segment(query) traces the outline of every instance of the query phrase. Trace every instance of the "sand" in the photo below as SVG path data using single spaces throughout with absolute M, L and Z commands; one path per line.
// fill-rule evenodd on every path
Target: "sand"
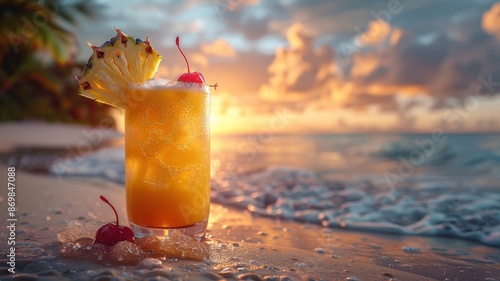
M 120 266 L 63 258 L 59 254 L 59 243 L 55 235 L 72 219 L 96 219 L 108 222 L 113 220 L 113 214 L 98 198 L 102 194 L 115 204 L 121 218 L 125 218 L 124 187 L 94 180 L 74 179 L 59 179 L 51 176 L 17 172 L 16 199 L 17 203 L 16 270 L 19 280 L 91 280 L 101 276 L 115 276 L 118 280 L 143 279 L 147 276 L 161 276 L 171 279 L 180 278 L 184 280 L 217 280 L 223 278 L 249 280 L 288 280 L 321 280 L 495 280 L 500 278 L 500 256 L 497 249 L 465 241 L 441 238 L 383 235 L 324 228 L 317 226 L 252 216 L 247 212 L 212 204 L 207 243 L 212 247 L 210 260 L 205 262 L 182 260 L 147 261 L 135 266 Z M 7 257 L 1 259 L 1 280 L 13 280 L 14 276 L 7 272 Z M 0 248 L 3 254 L 7 252 L 6 232 L 2 232 Z M 6 209 L 5 191 L 2 195 L 2 210 Z M 6 212 L 2 211 L 0 219 L 6 224 Z M 6 171 L 6 166 L 0 166 L 0 171 Z
M 116 265 L 61 257 L 59 253 L 60 244 L 57 240 L 57 232 L 63 229 L 70 220 L 97 220 L 108 222 L 114 221 L 114 216 L 107 206 L 99 200 L 99 195 L 104 195 L 115 205 L 122 221 L 126 220 L 124 187 L 95 179 L 59 178 L 44 174 L 36 174 L 20 171 L 16 171 L 16 254 L 15 275 L 8 272 L 7 256 L 9 252 L 7 224 L 7 194 L 6 165 L 0 165 L 0 172 L 3 189 L 0 193 L 0 221 L 4 224 L 0 237 L 0 280 L 224 280 L 454 280 L 500 280 L 500 253 L 498 249 L 467 241 L 443 238 L 388 235 L 325 228 L 318 226 L 254 216 L 243 210 L 212 204 L 206 242 L 211 246 L 211 257 L 205 261 L 166 259 L 147 259 L 136 265 Z M 49 137 L 41 138 L 43 142 L 31 137 L 26 137 L 25 125 L 13 126 L 14 130 L 21 132 L 17 137 L 27 139 L 21 144 L 5 137 L 5 127 L 1 126 L 0 147 L 35 146 L 39 141 L 44 146 L 71 145 L 79 142 L 78 136 L 85 128 L 74 130 L 72 136 L 54 145 Z M 68 130 L 62 130 L 67 136 Z
M 100 126 L 93 128 L 87 126 L 81 125 L 58 123 L 34 122 L 12 122 L 0 123 L 0 147 L 15 147 L 32 146 L 49 148 L 54 147 L 82 146 L 92 145 L 97 146 L 103 144 L 111 139 L 122 137 L 124 135 L 109 128 L 111 120 L 104 119 Z

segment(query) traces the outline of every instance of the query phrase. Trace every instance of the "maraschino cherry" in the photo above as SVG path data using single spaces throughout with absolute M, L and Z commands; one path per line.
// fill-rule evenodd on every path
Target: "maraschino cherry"
M 119 225 L 119 220 L 117 212 L 113 206 L 105 197 L 101 195 L 100 199 L 109 205 L 113 210 L 115 214 L 116 218 L 116 224 L 109 223 L 101 227 L 97 232 L 95 238 L 95 243 L 101 243 L 109 246 L 113 246 L 121 241 L 127 241 L 134 242 L 134 234 L 132 230 L 128 227 Z
M 176 39 L 176 44 L 180 52 L 184 58 L 188 69 L 188 73 L 183 73 L 178 79 L 177 81 L 182 82 L 194 83 L 205 84 L 205 80 L 201 72 L 198 71 L 190 72 L 190 68 L 189 63 L 185 55 L 181 49 L 180 47 L 179 36 L 177 36 Z

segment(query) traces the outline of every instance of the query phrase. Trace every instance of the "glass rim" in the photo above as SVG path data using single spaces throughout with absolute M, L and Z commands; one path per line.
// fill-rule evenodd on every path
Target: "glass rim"
M 189 90 L 199 92 L 210 93 L 209 86 L 210 85 L 191 82 L 171 81 L 171 80 L 160 78 L 154 78 L 143 82 L 135 83 L 130 83 L 129 85 L 132 89 L 149 90 L 167 89 L 182 90 Z

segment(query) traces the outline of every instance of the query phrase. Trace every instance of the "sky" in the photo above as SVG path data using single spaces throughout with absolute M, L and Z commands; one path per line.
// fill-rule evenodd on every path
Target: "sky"
M 192 69 L 201 71 L 209 84 L 219 83 L 218 91 L 212 91 L 212 134 L 257 134 L 261 135 L 299 133 L 424 133 L 443 131 L 447 133 L 474 132 L 500 132 L 500 37 L 500 2 L 488 0 L 349 0 L 209 0 L 205 1 L 153 0 L 98 0 L 104 6 L 98 19 L 82 19 L 75 31 L 81 46 L 78 58 L 84 61 L 92 54 L 85 42 L 99 45 L 116 34 L 112 26 L 118 26 L 124 33 L 143 39 L 147 36 L 163 58 L 156 77 L 176 80 L 186 69 L 183 59 L 175 47 L 175 38 L 178 34 Z

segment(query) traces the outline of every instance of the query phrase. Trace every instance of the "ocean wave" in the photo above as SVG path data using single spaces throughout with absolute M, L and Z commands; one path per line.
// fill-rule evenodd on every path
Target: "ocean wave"
M 49 167 L 49 172 L 53 175 L 59 177 L 81 177 L 90 178 L 88 177 L 99 178 L 121 184 L 125 184 L 125 169 L 124 165 L 125 161 L 125 156 L 123 147 L 117 147 L 115 148 L 106 148 L 79 157 L 71 158 L 63 158 L 56 161 Z
M 326 227 L 337 227 L 357 230 L 416 235 L 446 236 L 478 241 L 491 246 L 500 246 L 500 194 L 496 191 L 474 188 L 467 189 L 462 185 L 446 183 L 427 183 L 393 189 L 372 184 L 368 182 L 355 184 L 340 182 L 325 182 L 320 180 L 317 175 L 309 171 L 279 167 L 237 178 L 225 172 L 212 180 L 213 201 L 246 209 L 253 213 L 266 216 L 320 224 Z
M 500 246 L 500 192 L 483 187 L 477 187 L 472 179 L 470 183 L 448 177 L 440 181 L 427 177 L 416 180 L 407 179 L 403 185 L 394 188 L 376 181 L 367 181 L 357 182 L 322 179 L 319 174 L 309 170 L 287 167 L 276 167 L 243 174 L 220 170 L 212 179 L 212 198 L 213 202 L 248 210 L 255 214 L 317 224 L 333 228 L 337 227 L 351 229 L 412 235 L 425 235 L 453 237 L 477 241 L 494 246 Z M 49 168 L 52 174 L 59 177 L 74 177 L 97 178 L 121 184 L 125 181 L 123 148 L 108 148 L 77 158 L 57 161 Z
M 493 165 L 497 166 L 500 165 L 500 150 L 495 150 L 491 151 L 487 151 L 479 153 L 477 153 L 470 157 L 466 159 L 460 163 L 464 166 L 469 167 L 474 167 L 481 168 L 487 166 Z
M 401 141 L 388 143 L 382 146 L 379 151 L 373 153 L 372 156 L 376 158 L 383 158 L 398 161 L 402 159 L 410 160 L 414 159 L 420 163 L 419 165 L 442 166 L 447 164 L 457 156 L 452 150 L 450 144 L 446 143 L 435 143 L 430 141 L 426 143 L 423 139 L 421 144 L 413 143 L 409 141 Z

